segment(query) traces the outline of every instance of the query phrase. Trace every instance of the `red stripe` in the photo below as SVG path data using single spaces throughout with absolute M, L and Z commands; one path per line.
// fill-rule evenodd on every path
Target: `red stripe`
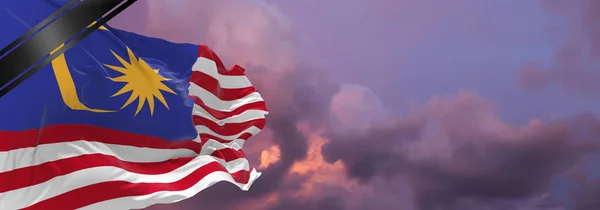
M 189 97 L 193 99 L 195 104 L 199 106 L 212 116 L 219 120 L 225 119 L 229 117 L 241 114 L 246 111 L 251 110 L 256 110 L 267 111 L 266 105 L 264 101 L 261 101 L 245 104 L 231 111 L 221 111 L 213 109 L 207 106 L 199 97 L 190 95 Z
M 199 52 L 198 56 L 206 58 L 214 61 L 216 64 L 217 69 L 219 74 L 223 75 L 232 76 L 245 76 L 245 70 L 241 67 L 237 65 L 233 66 L 231 69 L 227 70 L 226 69 L 220 59 L 211 49 L 204 45 L 199 45 Z
M 30 210 L 63 209 L 77 209 L 92 204 L 121 197 L 140 196 L 162 191 L 180 191 L 185 190 L 191 187 L 208 175 L 213 172 L 220 171 L 227 172 L 218 162 L 212 162 L 203 166 L 184 178 L 175 182 L 169 183 L 132 183 L 124 181 L 113 181 L 95 184 L 73 190 L 47 200 L 42 201 L 24 209 Z M 250 171 L 240 171 L 235 173 L 231 174 L 236 182 L 245 184 L 249 182 L 250 175 Z
M 195 157 L 189 157 L 173 159 L 162 162 L 142 163 L 130 162 L 121 160 L 113 156 L 101 154 L 88 154 L 79 156 L 67 158 L 45 163 L 39 165 L 16 169 L 8 172 L 0 173 L 0 180 L 11 180 L 8 182 L 4 182 L 0 187 L 0 193 L 12 190 L 39 184 L 47 181 L 55 177 L 65 175 L 70 173 L 88 168 L 107 166 L 117 167 L 133 173 L 152 175 L 157 174 L 164 174 L 172 171 L 190 162 Z M 223 153 L 229 158 L 227 152 Z
M 0 139 L 7 139 L 7 141 L 0 141 L 0 152 L 23 148 L 34 147 L 40 144 L 44 144 L 68 142 L 80 140 L 84 140 L 92 142 L 150 148 L 161 149 L 189 149 L 198 153 L 201 148 L 200 143 L 189 140 L 177 141 L 168 141 L 160 138 L 125 132 L 96 126 L 77 124 L 67 124 L 63 125 L 54 125 L 46 126 L 39 130 L 13 131 L 0 131 Z
M 195 115 L 194 114 L 192 118 L 194 125 L 203 125 L 207 127 L 212 131 L 220 135 L 228 136 L 240 134 L 250 127 L 254 126 L 262 130 L 265 127 L 266 121 L 264 118 L 260 118 L 244 122 L 238 123 L 226 123 L 222 125 L 218 125 L 218 124 L 210 120 L 200 116 Z
M 252 93 L 256 92 L 256 89 L 252 86 L 247 87 L 243 88 L 221 88 L 220 83 L 218 80 L 202 72 L 198 71 L 192 71 L 192 75 L 188 81 L 195 84 L 218 97 L 220 100 L 227 101 L 231 101 L 235 100 L 240 99 Z
M 246 158 L 246 157 L 242 150 L 237 150 L 230 148 L 223 148 L 225 149 L 220 149 L 215 151 L 210 155 L 212 156 L 221 159 L 227 162 L 228 162 L 242 158 Z

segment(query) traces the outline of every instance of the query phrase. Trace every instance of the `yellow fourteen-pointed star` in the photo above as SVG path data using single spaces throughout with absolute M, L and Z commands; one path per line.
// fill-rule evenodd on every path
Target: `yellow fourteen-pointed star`
M 129 59 L 129 63 L 112 51 L 113 54 L 123 66 L 104 65 L 124 75 L 109 79 L 115 82 L 124 82 L 126 85 L 110 97 L 118 96 L 128 92 L 132 92 L 129 98 L 121 108 L 122 109 L 130 105 L 133 101 L 138 100 L 138 104 L 135 117 L 141 110 L 147 100 L 151 115 L 153 115 L 155 104 L 154 98 L 158 99 L 168 110 L 169 108 L 167 103 L 160 90 L 171 93 L 177 94 L 162 82 L 170 80 L 171 79 L 165 78 L 158 74 L 158 70 L 153 69 L 143 60 L 141 58 L 137 59 L 131 50 L 127 48 Z

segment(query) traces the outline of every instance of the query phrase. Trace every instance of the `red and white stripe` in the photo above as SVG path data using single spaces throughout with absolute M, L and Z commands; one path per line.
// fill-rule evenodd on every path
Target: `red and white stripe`
M 157 138 L 86 125 L 59 125 L 47 126 L 42 129 L 16 132 L 8 131 L 0 131 L 0 139 L 22 139 L 22 141 L 0 141 L 0 209 L 139 209 L 160 203 L 172 203 L 191 197 L 206 188 L 220 181 L 230 182 L 238 186 L 243 190 L 248 190 L 253 181 L 259 177 L 260 173 L 250 167 L 241 149 L 245 141 L 262 130 L 265 125 L 266 106 L 261 96 L 254 88 L 244 74 L 244 70 L 238 65 L 227 71 L 217 56 L 207 46 L 200 46 L 198 61 L 194 64 L 189 89 L 190 97 L 194 100 L 193 121 L 199 135 L 195 140 L 172 142 Z

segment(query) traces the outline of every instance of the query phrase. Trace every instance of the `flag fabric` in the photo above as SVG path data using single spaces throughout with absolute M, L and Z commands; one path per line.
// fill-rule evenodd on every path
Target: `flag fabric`
M 243 143 L 264 128 L 267 111 L 264 100 L 245 76 L 243 67 L 235 66 L 227 71 L 219 58 L 206 46 L 172 42 L 140 35 L 107 26 L 103 26 L 11 91 L 0 99 L 0 209 L 138 209 L 159 203 L 172 203 L 188 198 L 220 181 L 231 182 L 246 191 L 260 174 L 251 167 L 242 150 Z M 54 0 L 11 0 L 1 3 L 7 13 L 0 12 L 3 33 L 0 37 L 0 44 L 5 46 L 58 8 Z M 37 6 L 35 14 L 26 7 Z

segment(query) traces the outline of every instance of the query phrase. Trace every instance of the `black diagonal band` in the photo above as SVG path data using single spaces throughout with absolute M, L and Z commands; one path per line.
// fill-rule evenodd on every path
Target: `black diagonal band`
M 0 51 L 0 56 L 4 55 L 9 51 L 13 49 L 16 45 L 22 42 L 27 38 L 34 34 L 34 33 L 38 31 L 44 26 L 45 26 L 51 21 L 55 19 L 61 14 L 71 7 L 76 3 L 81 2 L 78 0 L 72 0 L 63 6 L 58 10 L 39 23 L 24 34 L 22 35 L 7 46 Z
M 35 27 L 46 25 L 43 22 L 49 22 L 55 18 L 57 19 L 39 31 L 32 29 L 16 40 L 17 45 L 20 39 L 24 39 L 29 36 L 28 33 L 36 33 L 11 51 L 5 56 L 0 59 L 0 92 L 0 98 L 22 82 L 50 63 L 54 59 L 67 50 L 118 14 L 137 1 L 135 0 L 84 0 L 58 18 L 54 17 L 56 13 L 51 15 Z M 66 44 L 55 53 L 49 54 L 62 44 Z M 68 10 L 68 4 L 58 10 Z M 95 25 L 90 26 L 94 21 L 98 21 Z

